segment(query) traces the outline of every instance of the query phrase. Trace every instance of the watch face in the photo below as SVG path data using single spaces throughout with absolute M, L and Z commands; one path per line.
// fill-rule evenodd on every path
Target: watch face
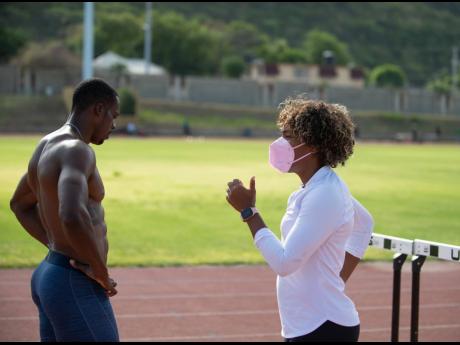
M 241 214 L 243 218 L 247 218 L 253 215 L 253 212 L 251 208 L 248 208 L 244 209 L 241 213 Z

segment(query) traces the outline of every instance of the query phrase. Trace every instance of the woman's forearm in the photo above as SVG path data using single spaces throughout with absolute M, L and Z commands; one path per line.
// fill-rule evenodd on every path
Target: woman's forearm
M 255 238 L 256 233 L 261 229 L 266 227 L 266 226 L 260 214 L 258 213 L 255 214 L 255 215 L 246 221 L 251 231 L 253 238 Z

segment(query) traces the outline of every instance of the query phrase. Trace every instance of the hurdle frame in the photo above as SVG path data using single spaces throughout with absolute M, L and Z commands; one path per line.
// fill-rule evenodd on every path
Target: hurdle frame
M 442 260 L 460 262 L 460 246 L 451 245 L 443 243 L 433 242 L 419 239 L 411 240 L 377 233 L 373 233 L 369 242 L 369 246 L 392 251 L 396 253 L 393 257 L 393 290 L 391 340 L 393 342 L 399 342 L 399 326 L 400 304 L 401 282 L 401 274 L 402 268 L 408 255 L 412 255 L 412 278 L 411 301 L 411 315 L 410 338 L 410 342 L 418 342 L 420 285 L 421 273 L 422 268 L 428 256 L 435 257 Z

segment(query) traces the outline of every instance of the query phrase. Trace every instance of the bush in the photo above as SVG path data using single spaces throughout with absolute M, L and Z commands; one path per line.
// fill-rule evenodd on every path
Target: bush
M 370 74 L 369 80 L 371 85 L 379 87 L 403 87 L 406 82 L 406 77 L 404 72 L 399 66 L 390 64 L 386 64 L 375 67 Z
M 246 67 L 244 62 L 243 59 L 237 56 L 231 56 L 223 59 L 222 64 L 222 69 L 225 76 L 232 78 L 240 78 L 241 76 L 244 72 Z
M 136 99 L 135 95 L 131 90 L 124 88 L 118 90 L 118 94 L 120 99 L 120 111 L 121 115 L 126 116 L 134 116 L 136 113 Z
M 335 36 L 327 32 L 316 29 L 309 31 L 305 37 L 303 44 L 309 63 L 318 64 L 324 64 L 323 52 L 328 50 L 333 52 L 335 59 L 335 63 L 338 65 L 347 65 L 352 59 L 350 52 L 346 43 L 341 41 Z

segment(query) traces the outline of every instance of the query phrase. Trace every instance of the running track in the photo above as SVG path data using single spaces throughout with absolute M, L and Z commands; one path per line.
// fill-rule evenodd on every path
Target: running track
M 122 341 L 282 341 L 275 294 L 275 274 L 266 266 L 241 266 L 227 267 L 206 266 L 200 267 L 166 268 L 111 268 L 111 275 L 118 283 L 118 295 L 112 298 L 112 304 L 115 312 Z M 423 266 L 421 280 L 419 341 L 460 341 L 460 263 L 429 261 Z M 347 284 L 347 292 L 356 304 L 361 320 L 361 341 L 390 341 L 392 287 L 392 263 L 361 263 Z M 0 270 L 0 341 L 39 341 L 37 312 L 30 296 L 29 282 L 32 272 L 29 268 L 28 269 Z M 402 282 L 400 326 L 400 341 L 409 341 L 411 273 L 409 258 L 403 267 Z

